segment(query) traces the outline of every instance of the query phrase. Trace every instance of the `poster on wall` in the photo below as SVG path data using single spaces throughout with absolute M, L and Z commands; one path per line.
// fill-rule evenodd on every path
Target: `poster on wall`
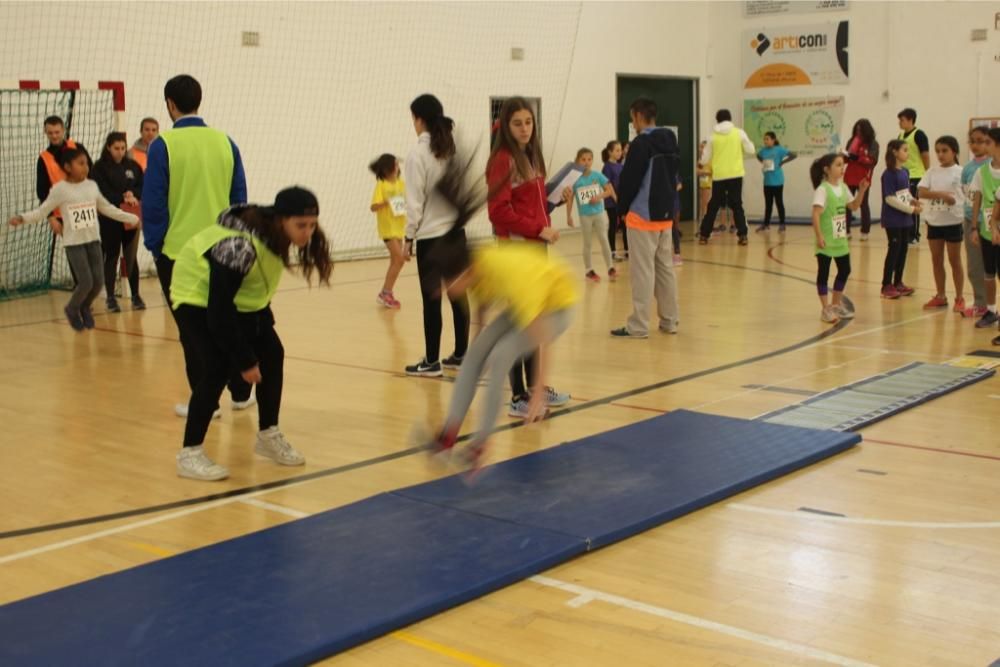
M 809 24 L 745 30 L 743 48 L 743 75 L 745 88 L 834 84 L 848 84 L 848 20 L 835 23 Z
M 844 97 L 823 97 L 819 98 L 750 99 L 744 100 L 744 130 L 756 147 L 763 147 L 763 135 L 767 132 L 774 132 L 781 144 L 792 151 L 803 154 L 822 154 L 842 149 L 841 131 L 845 106 Z
M 744 0 L 744 17 L 751 17 L 796 13 L 806 13 L 847 10 L 848 0 Z

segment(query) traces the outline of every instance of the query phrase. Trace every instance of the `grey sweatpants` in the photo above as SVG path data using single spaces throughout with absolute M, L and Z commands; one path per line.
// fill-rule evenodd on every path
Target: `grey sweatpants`
M 614 266 L 611 254 L 610 244 L 607 231 L 608 225 L 608 217 L 606 212 L 602 211 L 599 215 L 588 215 L 580 214 L 580 219 L 583 243 L 583 258 L 585 267 L 588 272 L 593 269 L 591 251 L 592 236 L 596 234 L 606 266 L 609 270 Z
M 654 232 L 631 227 L 628 231 L 630 243 L 630 269 L 632 297 L 634 311 L 627 321 L 627 329 L 631 335 L 648 335 L 650 300 L 655 294 L 660 328 L 666 329 L 679 323 L 678 295 L 673 263 L 672 231 L 668 229 Z
M 508 372 L 517 360 L 530 354 L 538 347 L 538 342 L 531 339 L 527 333 L 515 323 L 509 314 L 504 312 L 488 325 L 473 341 L 463 361 L 454 387 L 446 421 L 446 428 L 459 429 L 471 405 L 479 380 L 487 369 L 489 378 L 478 428 L 473 442 L 484 442 L 494 426 L 503 401 L 504 381 Z M 564 309 L 541 316 L 546 337 L 542 344 L 549 344 L 567 330 L 572 318 L 570 309 Z
M 65 246 L 66 255 L 77 281 L 75 288 L 67 305 L 70 309 L 77 311 L 82 307 L 89 307 L 99 294 L 103 288 L 104 279 L 102 250 L 100 241 L 93 241 L 84 244 Z
M 967 258 L 967 273 L 974 295 L 974 307 L 987 307 L 985 287 L 985 276 L 982 252 L 979 246 L 973 245 L 972 239 L 980 234 L 978 229 L 974 228 L 970 220 L 966 220 L 964 227 L 964 242 Z

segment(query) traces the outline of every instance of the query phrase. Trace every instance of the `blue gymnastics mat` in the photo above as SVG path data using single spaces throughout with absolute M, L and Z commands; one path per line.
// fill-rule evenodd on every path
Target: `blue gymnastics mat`
M 609 544 L 852 447 L 860 436 L 680 411 L 491 466 L 472 489 L 451 477 L 380 495 L 347 506 L 0 607 L 0 665 L 301 665 L 313 662 L 545 570 L 596 547 Z

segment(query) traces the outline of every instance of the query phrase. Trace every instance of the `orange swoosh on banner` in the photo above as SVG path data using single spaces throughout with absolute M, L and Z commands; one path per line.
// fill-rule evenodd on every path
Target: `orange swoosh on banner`
M 794 65 L 786 63 L 773 63 L 755 70 L 746 81 L 744 88 L 753 88 L 800 85 L 810 85 L 812 81 L 808 74 L 800 68 Z

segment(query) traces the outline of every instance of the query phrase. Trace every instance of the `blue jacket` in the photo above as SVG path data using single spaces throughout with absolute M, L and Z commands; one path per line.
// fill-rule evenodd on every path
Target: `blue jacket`
M 157 138 L 147 149 L 147 167 L 144 178 L 141 202 L 142 208 L 144 244 L 157 259 L 161 252 L 169 224 L 168 194 L 170 179 L 168 150 L 163 138 Z M 243 204 L 247 202 L 247 190 L 245 174 L 240 152 L 235 143 L 230 139 L 234 159 L 233 176 L 230 194 L 230 205 Z M 206 124 L 202 118 L 195 116 L 188 116 L 175 121 L 174 130 L 186 127 L 205 127 Z

